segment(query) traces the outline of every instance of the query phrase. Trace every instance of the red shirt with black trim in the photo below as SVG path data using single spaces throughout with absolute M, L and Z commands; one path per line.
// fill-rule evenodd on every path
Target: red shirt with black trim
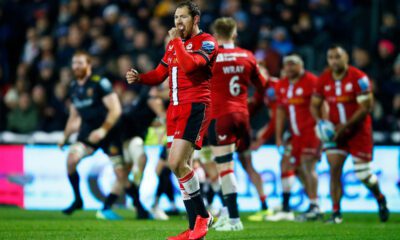
M 171 104 L 176 105 L 197 102 L 208 104 L 211 102 L 210 81 L 212 74 L 212 69 L 218 50 L 218 45 L 215 39 L 212 35 L 202 32 L 186 40 L 176 39 L 170 41 L 167 46 L 165 54 L 161 61 L 162 65 L 168 68 L 169 83 L 170 89 L 170 100 Z M 182 41 L 186 52 L 190 54 L 198 54 L 206 60 L 207 64 L 204 66 L 199 67 L 191 72 L 185 73 L 180 65 L 185 63 L 180 63 L 177 58 L 175 48 L 176 44 L 182 44 L 175 41 Z

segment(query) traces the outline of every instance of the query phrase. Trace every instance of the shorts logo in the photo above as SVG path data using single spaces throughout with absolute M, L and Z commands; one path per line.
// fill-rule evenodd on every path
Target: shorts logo
M 173 45 L 170 45 L 168 49 L 170 52 L 173 48 Z
M 226 140 L 227 136 L 226 134 L 224 135 L 218 135 L 218 137 L 219 141 L 223 141 Z

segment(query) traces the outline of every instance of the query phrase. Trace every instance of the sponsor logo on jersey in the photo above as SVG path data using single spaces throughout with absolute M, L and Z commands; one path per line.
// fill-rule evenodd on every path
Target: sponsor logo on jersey
M 367 76 L 365 76 L 363 77 L 358 80 L 358 84 L 362 92 L 367 91 L 368 91 L 370 86 L 369 86 L 370 84 Z
M 218 137 L 219 141 L 223 141 L 226 140 L 227 136 L 226 134 L 224 135 L 218 135 Z
M 94 92 L 93 88 L 88 88 L 87 91 L 87 93 L 86 93 L 88 97 L 92 97 L 94 93 Z
M 217 55 L 216 62 L 225 62 L 236 61 L 236 59 L 240 57 L 247 58 L 248 56 L 248 54 L 246 53 L 220 53 Z
M 207 53 L 209 54 L 213 52 L 215 48 L 215 46 L 214 42 L 210 41 L 204 41 L 203 40 L 201 49 Z

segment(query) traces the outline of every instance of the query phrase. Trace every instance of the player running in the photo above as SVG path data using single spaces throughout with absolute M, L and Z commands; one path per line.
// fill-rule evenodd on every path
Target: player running
M 218 49 L 217 43 L 213 37 L 199 29 L 200 15 L 199 7 L 194 3 L 189 1 L 178 4 L 174 17 L 175 26 L 169 30 L 170 41 L 167 46 L 165 55 L 156 69 L 144 74 L 140 74 L 135 70 L 128 71 L 126 75 L 128 83 L 141 83 L 151 85 L 161 84 L 169 75 L 170 97 L 170 105 L 167 112 L 167 130 L 168 146 L 170 150 L 168 161 L 171 169 L 179 180 L 181 190 L 189 220 L 189 229 L 174 237 L 167 239 L 198 239 L 204 237 L 208 231 L 208 227 L 212 222 L 212 217 L 207 211 L 200 192 L 199 180 L 191 166 L 191 157 L 194 150 L 202 148 L 203 137 L 208 127 L 210 120 L 210 105 L 211 99 L 210 86 L 211 70 L 214 63 Z
M 248 51 L 235 46 L 234 41 L 237 35 L 236 22 L 231 18 L 219 18 L 214 22 L 213 27 L 214 34 L 220 47 L 216 62 L 213 69 L 213 76 L 211 80 L 212 112 L 212 118 L 209 130 L 209 138 L 213 154 L 217 163 L 217 167 L 221 180 L 221 186 L 224 202 L 228 209 L 229 217 L 222 215 L 214 226 L 217 231 L 236 231 L 243 230 L 243 225 L 239 217 L 239 213 L 237 201 L 237 183 L 234 170 L 233 154 L 236 148 L 240 155 L 249 154 L 248 150 L 250 145 L 250 123 L 247 103 L 248 93 L 248 85 L 253 84 L 257 90 L 262 91 L 266 82 L 265 78 L 261 75 L 255 58 L 252 53 Z M 251 159 L 247 158 L 247 162 L 242 166 L 247 170 L 251 164 Z
M 72 133 L 79 131 L 77 142 L 71 145 L 67 161 L 68 178 L 73 189 L 75 199 L 71 206 L 64 210 L 63 213 L 70 215 L 76 210 L 83 208 L 83 201 L 80 193 L 79 180 L 79 175 L 76 168 L 81 159 L 94 153 L 98 148 L 102 148 L 105 153 L 109 156 L 113 164 L 118 183 L 133 200 L 138 212 L 138 218 L 148 218 L 149 215 L 140 202 L 138 187 L 127 179 L 131 169 L 125 165 L 122 155 L 122 142 L 120 128 L 118 121 L 122 112 L 121 105 L 117 96 L 113 91 L 112 86 L 108 79 L 97 76 L 92 74 L 90 56 L 84 52 L 76 52 L 72 59 L 72 69 L 76 80 L 71 83 L 69 95 L 71 100 L 70 113 L 64 132 L 64 136 L 58 146 L 63 147 Z M 114 195 L 118 195 L 120 191 L 114 188 L 105 201 L 105 206 Z M 104 211 L 103 214 L 114 214 L 109 211 Z M 117 218 L 115 215 L 110 217 Z
M 372 136 L 372 125 L 370 113 L 372 109 L 373 99 L 370 80 L 364 72 L 348 64 L 349 58 L 347 53 L 341 46 L 331 46 L 327 52 L 327 60 L 330 68 L 323 72 L 319 79 L 315 94 L 312 98 L 311 107 L 312 114 L 319 125 L 323 122 L 321 110 L 321 106 L 324 100 L 328 102 L 329 108 L 328 120 L 335 125 L 335 133 L 333 139 L 333 146 L 326 150 L 327 157 L 330 167 L 330 192 L 333 205 L 333 212 L 330 223 L 342 223 L 342 218 L 340 208 L 340 202 L 342 195 L 342 184 L 341 180 L 343 165 L 348 155 L 351 154 L 354 164 L 355 174 L 360 181 L 371 191 L 377 200 L 379 209 L 379 217 L 382 222 L 386 222 L 389 217 L 389 213 L 384 195 L 380 191 L 378 180 L 377 176 L 372 171 L 370 165 L 372 158 L 373 143 Z
M 304 69 L 304 65 L 302 59 L 296 54 L 287 55 L 283 60 L 285 77 L 280 80 L 276 88 L 278 105 L 276 115 L 276 144 L 278 148 L 283 145 L 283 134 L 286 120 L 288 120 L 291 136 L 290 143 L 287 150 L 284 154 L 281 162 L 283 197 L 283 203 L 282 210 L 274 215 L 266 219 L 271 221 L 286 220 L 294 220 L 294 215 L 289 206 L 290 191 L 297 173 L 305 188 L 310 201 L 309 209 L 305 213 L 301 215 L 299 220 L 303 221 L 308 220 L 316 220 L 322 217 L 318 204 L 317 187 L 318 182 L 316 170 L 316 164 L 320 158 L 320 142 L 316 135 L 314 130 L 315 122 L 310 112 L 310 102 L 317 83 L 317 77 Z

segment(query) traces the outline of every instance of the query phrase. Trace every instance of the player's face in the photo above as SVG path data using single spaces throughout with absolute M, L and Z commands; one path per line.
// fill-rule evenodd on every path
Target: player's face
M 186 38 L 192 34 L 192 30 L 194 25 L 194 18 L 190 15 L 189 10 L 185 5 L 184 7 L 178 8 L 176 9 L 174 19 L 175 23 L 175 27 L 181 32 L 181 36 L 182 38 Z
M 90 65 L 87 60 L 87 58 L 83 55 L 77 55 L 73 57 L 72 62 L 72 68 L 75 78 L 80 79 L 84 78 L 88 75 L 90 67 Z
M 303 68 L 301 64 L 290 61 L 284 63 L 284 67 L 283 69 L 286 77 L 287 77 L 290 79 L 294 79 L 300 76 L 302 71 L 303 71 Z
M 348 62 L 348 58 L 347 54 L 343 49 L 339 48 L 333 48 L 335 49 L 330 49 L 327 54 L 327 60 L 330 68 L 335 72 L 342 72 L 345 68 Z

